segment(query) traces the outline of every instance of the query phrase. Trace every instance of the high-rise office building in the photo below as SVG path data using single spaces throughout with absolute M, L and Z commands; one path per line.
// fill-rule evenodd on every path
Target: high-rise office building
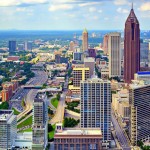
M 84 66 L 89 68 L 90 74 L 90 78 L 92 76 L 95 69 L 95 58 L 91 57 L 88 57 L 84 58 Z
M 17 51 L 16 50 L 16 41 L 9 41 L 9 52 Z
M 111 140 L 111 88 L 110 81 L 97 78 L 98 77 L 94 75 L 91 79 L 87 79 L 86 81 L 81 81 L 80 87 L 81 93 L 81 119 L 80 117 L 81 124 L 81 128 L 96 128 L 100 127 L 101 131 L 102 131 L 103 141 L 107 141 Z
M 118 76 L 119 78 L 121 75 L 121 34 L 116 32 L 117 33 L 112 33 L 108 34 L 108 46 L 109 62 L 109 78 Z
M 83 52 L 74 52 L 73 55 L 73 60 L 78 61 L 83 61 Z
M 141 41 L 140 46 L 140 61 L 143 62 L 147 63 L 148 62 L 149 48 L 149 43 L 148 43 Z
M 10 150 L 14 147 L 15 141 L 15 139 L 17 135 L 17 119 L 12 110 L 0 110 L 0 149 L 3 150 Z
M 130 139 L 131 143 L 133 146 L 136 145 L 138 140 L 148 140 L 150 135 L 150 85 L 142 85 L 135 83 L 130 85 L 129 95 L 130 113 L 130 123 L 129 127 Z
M 33 107 L 33 114 L 32 131 L 32 150 L 41 150 L 45 149 L 46 145 L 47 147 L 48 138 L 47 140 L 48 126 L 48 113 L 47 98 L 46 93 L 42 91 L 39 91 L 36 96 L 34 100 Z
M 107 33 L 104 37 L 103 42 L 103 48 L 104 54 L 108 54 L 108 43 L 109 37 Z
M 132 8 L 128 17 L 125 24 L 125 28 L 124 43 L 124 80 L 126 83 L 130 83 L 134 78 L 134 74 L 140 71 L 140 27 L 139 22 L 134 12 L 133 8 Z
M 82 34 L 82 46 L 83 52 L 88 50 L 88 32 L 85 28 Z
M 27 51 L 28 50 L 32 50 L 32 43 L 34 42 L 30 41 L 26 41 L 24 47 L 25 45 L 25 50 Z

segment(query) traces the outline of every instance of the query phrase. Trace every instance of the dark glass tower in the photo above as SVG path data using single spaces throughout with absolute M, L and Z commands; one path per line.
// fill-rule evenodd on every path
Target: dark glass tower
M 139 22 L 134 12 L 133 8 L 132 8 L 128 17 L 125 24 L 125 28 L 124 51 L 124 79 L 126 83 L 130 83 L 134 78 L 134 74 L 140 71 L 140 27 Z

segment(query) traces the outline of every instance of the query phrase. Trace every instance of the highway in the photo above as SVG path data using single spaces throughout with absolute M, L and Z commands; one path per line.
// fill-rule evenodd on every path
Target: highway
M 34 99 L 37 93 L 38 89 L 31 89 L 28 93 L 25 99 L 26 105 L 26 109 L 21 113 L 17 116 L 17 120 L 18 120 L 23 116 L 28 113 L 32 110 L 33 102 Z M 37 72 L 33 72 L 35 73 L 35 77 L 33 78 L 32 84 L 30 81 L 30 84 L 36 85 L 39 84 L 37 85 L 41 85 L 45 83 L 46 83 L 46 82 L 48 78 L 47 74 L 45 73 L 47 72 L 41 71 L 35 71 Z
M 112 111 L 112 116 L 111 116 L 112 118 L 112 122 L 114 126 L 116 133 L 116 137 L 117 135 L 118 141 L 119 141 L 121 146 L 123 150 L 131 150 L 131 149 L 126 138 L 126 137 L 123 132 L 116 118 L 115 117 L 114 113 Z

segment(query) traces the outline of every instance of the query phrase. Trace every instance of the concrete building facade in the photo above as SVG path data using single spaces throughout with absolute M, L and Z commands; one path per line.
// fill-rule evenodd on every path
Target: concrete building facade
M 117 33 L 112 33 L 108 34 L 108 47 L 109 63 L 109 78 L 114 77 L 120 77 L 121 75 L 121 34 L 116 32 Z
M 57 124 L 56 126 L 56 130 L 54 138 L 54 149 L 57 150 L 102 150 L 102 134 L 100 128 L 72 128 L 68 128 L 62 129 L 62 125 L 61 124 Z
M 33 107 L 33 113 L 32 130 L 32 150 L 41 150 L 45 149 L 46 145 L 47 147 L 48 138 L 47 140 L 48 126 L 48 113 L 47 98 L 46 93 L 42 91 L 41 92 L 39 91 L 36 96 L 34 100 Z
M 130 113 L 130 125 L 129 127 L 130 139 L 132 146 L 137 145 L 137 141 L 139 140 L 146 141 L 144 140 L 149 140 L 150 132 L 150 96 L 150 85 L 142 85 L 139 83 L 135 83 L 130 85 L 129 95 Z
M 15 143 L 15 139 L 17 135 L 17 119 L 12 110 L 0 110 L 0 149 L 5 150 L 10 150 L 14 147 Z

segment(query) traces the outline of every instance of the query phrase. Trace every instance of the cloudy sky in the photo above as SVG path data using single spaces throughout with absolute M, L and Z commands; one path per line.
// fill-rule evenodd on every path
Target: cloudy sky
M 124 29 L 124 23 L 128 15 L 131 8 L 132 0 L 0 0 L 0 30 L 9 29 L 19 29 L 52 30 L 80 30 L 86 27 L 86 28 L 90 30 L 119 29 Z M 150 30 L 150 0 L 134 0 L 134 9 L 137 16 L 140 22 L 141 30 Z

